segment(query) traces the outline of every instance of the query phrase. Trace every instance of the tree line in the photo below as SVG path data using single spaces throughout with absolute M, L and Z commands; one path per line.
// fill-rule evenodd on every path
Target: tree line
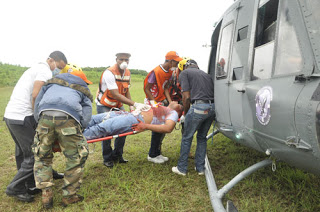
M 25 71 L 30 67 L 26 67 L 18 65 L 13 65 L 0 62 L 0 85 L 1 87 L 6 86 L 14 86 L 17 82 L 23 73 Z M 82 68 L 82 69 L 85 73 L 88 79 L 94 83 L 99 83 L 101 75 L 109 66 L 107 67 L 86 67 Z M 145 78 L 146 77 L 148 73 L 144 70 L 134 69 L 130 69 L 131 74 L 133 80 Z

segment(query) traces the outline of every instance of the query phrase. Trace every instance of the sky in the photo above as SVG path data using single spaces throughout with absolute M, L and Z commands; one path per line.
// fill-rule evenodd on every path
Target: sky
M 234 0 L 147 0 L 56 0 L 52 1 L 44 0 L 0 0 L 0 62 L 29 67 L 38 62 L 45 61 L 50 53 L 56 50 L 62 51 L 66 55 L 68 62 L 83 67 L 105 67 L 115 64 L 115 54 L 119 52 L 130 52 L 131 56 L 128 68 L 150 71 L 158 65 L 164 63 L 166 52 L 175 51 L 182 57 L 189 57 L 195 59 L 202 70 L 206 71 L 211 47 L 203 47 L 203 45 L 210 45 L 211 36 L 216 22 L 220 19 L 226 9 L 233 4 Z

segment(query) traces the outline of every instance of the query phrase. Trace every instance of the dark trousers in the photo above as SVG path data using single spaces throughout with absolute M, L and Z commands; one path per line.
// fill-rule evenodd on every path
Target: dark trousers
M 15 151 L 16 165 L 18 171 L 11 182 L 7 187 L 7 191 L 17 194 L 22 194 L 26 193 L 28 188 L 36 187 L 35 186 L 34 176 L 33 172 L 34 160 L 34 155 L 31 147 L 33 143 L 34 139 L 35 131 L 37 125 L 35 120 L 33 116 L 28 116 L 22 121 L 8 119 L 4 119 L 13 139 L 15 143 Z
M 149 156 L 153 158 L 154 157 L 156 157 L 161 154 L 161 148 L 162 142 L 165 136 L 165 134 L 153 132 L 152 131 L 151 144 L 149 151 Z M 164 106 L 168 106 L 169 104 L 167 100 L 165 100 L 161 102 Z
M 114 160 L 118 158 L 122 157 L 124 145 L 125 145 L 125 141 L 126 137 L 125 136 L 123 137 L 119 137 L 115 139 L 114 145 L 114 149 L 112 149 L 111 144 L 111 140 L 105 140 L 101 142 L 102 146 L 102 154 L 104 162 L 106 162 Z M 106 112 L 108 112 L 112 109 L 110 108 L 105 106 L 97 105 L 97 112 L 98 114 Z M 120 110 L 124 110 L 123 106 L 122 108 L 121 106 Z
M 151 144 L 149 151 L 149 156 L 153 158 L 154 157 L 156 157 L 161 154 L 161 148 L 162 142 L 165 136 L 165 134 L 153 132 L 152 131 Z

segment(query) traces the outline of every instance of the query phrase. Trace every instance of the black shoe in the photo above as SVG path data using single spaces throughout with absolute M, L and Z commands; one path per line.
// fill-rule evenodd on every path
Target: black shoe
M 112 161 L 108 161 L 103 163 L 106 167 L 111 168 L 113 168 L 114 164 L 114 162 Z
M 34 201 L 34 197 L 31 195 L 27 193 L 23 194 L 17 194 L 6 191 L 6 194 L 11 197 L 14 197 L 19 200 L 25 202 L 30 202 Z
M 63 179 L 64 178 L 64 174 L 63 173 L 59 173 L 55 170 L 52 171 L 53 177 L 53 179 Z
M 118 162 L 121 163 L 127 163 L 129 161 L 125 159 L 121 156 L 120 158 L 119 156 Z
M 41 193 L 42 190 L 35 187 L 27 189 L 27 193 L 31 195 L 35 195 Z

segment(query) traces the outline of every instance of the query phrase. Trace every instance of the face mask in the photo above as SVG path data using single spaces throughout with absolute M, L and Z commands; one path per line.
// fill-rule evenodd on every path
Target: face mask
M 53 77 L 59 74 L 60 73 L 60 69 L 57 68 L 56 62 L 54 62 L 55 68 L 52 72 L 52 75 Z
M 61 70 L 57 68 L 56 68 L 52 71 L 52 75 L 53 77 L 59 74 Z
M 125 70 L 128 66 L 127 62 L 122 62 L 120 65 L 120 69 Z

